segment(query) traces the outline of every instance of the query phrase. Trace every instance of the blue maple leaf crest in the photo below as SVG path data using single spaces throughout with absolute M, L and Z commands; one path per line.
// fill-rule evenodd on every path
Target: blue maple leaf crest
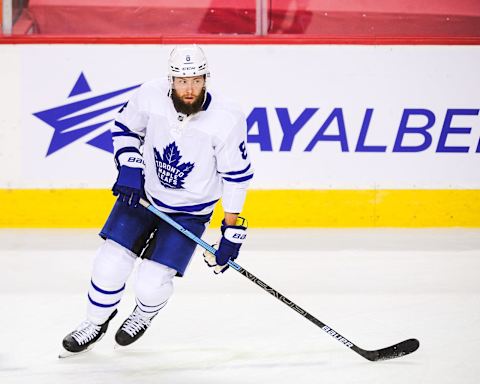
M 163 157 L 155 147 L 154 152 L 157 175 L 162 185 L 167 188 L 176 189 L 184 189 L 184 185 L 185 179 L 194 168 L 194 163 L 189 162 L 185 163 L 179 163 L 182 157 L 174 141 L 163 149 Z

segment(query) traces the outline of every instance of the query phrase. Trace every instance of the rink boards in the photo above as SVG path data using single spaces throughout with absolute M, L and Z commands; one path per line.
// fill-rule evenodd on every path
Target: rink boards
M 398 226 L 405 227 L 480 226 L 480 105 L 479 46 L 267 45 L 214 45 L 204 45 L 212 74 L 209 87 L 238 101 L 245 112 L 248 126 L 247 146 L 256 171 L 244 212 L 254 227 L 327 227 Z M 168 45 L 98 45 L 2 45 L 0 52 L 1 113 L 0 118 L 0 185 L 1 227 L 97 227 L 102 224 L 113 202 L 109 189 L 115 178 L 111 144 L 110 129 L 115 113 L 141 83 L 164 74 L 168 55 L 172 47 Z M 218 211 L 213 222 L 218 223 Z

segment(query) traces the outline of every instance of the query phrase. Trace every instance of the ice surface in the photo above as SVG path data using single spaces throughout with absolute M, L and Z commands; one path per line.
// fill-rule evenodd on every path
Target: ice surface
M 122 350 L 113 350 L 115 330 L 135 306 L 131 283 L 106 336 L 93 350 L 83 355 L 61 360 L 57 358 L 62 338 L 83 320 L 92 258 L 101 241 L 92 230 L 0 230 L 0 258 L 2 265 L 0 280 L 1 316 L 0 383 L 110 383 L 115 384 L 174 383 L 274 383 L 279 384 L 328 383 L 477 384 L 480 376 L 479 344 L 480 340 L 480 229 L 428 229 L 422 230 L 374 229 L 348 230 L 344 229 L 296 230 L 251 230 L 238 263 L 363 349 L 378 349 L 415 336 L 421 341 L 420 349 L 411 355 L 389 361 L 372 363 L 357 355 L 233 270 L 216 277 L 205 265 L 197 251 L 185 278 L 175 280 L 176 291 L 171 301 L 154 321 L 146 335 L 135 344 Z M 217 232 L 208 231 L 206 241 L 214 241 Z

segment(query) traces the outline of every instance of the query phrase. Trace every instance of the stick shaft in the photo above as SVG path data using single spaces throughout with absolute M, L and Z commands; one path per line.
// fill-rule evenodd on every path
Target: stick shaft
M 304 317 L 341 343 L 347 347 L 352 349 L 358 353 L 361 349 L 333 329 L 322 322 L 305 310 L 274 289 L 257 277 L 233 261 L 229 260 L 228 265 L 280 301 Z M 151 212 L 169 224 L 209 252 L 215 255 L 216 249 L 179 224 L 169 216 L 155 207 L 145 200 L 141 198 L 140 203 Z

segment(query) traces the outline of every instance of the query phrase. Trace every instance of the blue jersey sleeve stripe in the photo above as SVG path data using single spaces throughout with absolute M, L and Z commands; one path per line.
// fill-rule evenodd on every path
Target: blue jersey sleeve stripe
M 94 289 L 99 292 L 103 294 L 111 295 L 116 294 L 122 292 L 125 288 L 125 283 L 122 288 L 119 289 L 114 291 L 110 291 L 104 290 L 100 288 L 94 284 L 93 280 L 91 280 L 91 284 Z
M 159 200 L 152 197 L 153 202 L 157 205 L 161 207 L 182 212 L 195 212 L 200 211 L 210 206 L 215 204 L 218 200 L 218 199 L 205 203 L 187 206 L 171 206 L 164 203 Z
M 223 174 L 228 175 L 239 175 L 245 173 L 251 168 L 251 164 L 248 164 L 248 166 L 242 170 L 238 171 L 227 172 L 223 172 Z
M 253 178 L 253 174 L 242 177 L 236 179 L 232 178 L 223 177 L 223 180 L 231 182 L 241 182 L 249 180 Z
M 116 120 L 114 124 L 125 132 L 131 132 L 131 130 L 125 125 L 117 121 Z
M 141 137 L 139 135 L 132 132 L 112 132 L 112 137 L 118 137 L 123 136 L 123 137 L 127 136 L 128 137 L 132 137 L 136 138 L 141 141 L 142 141 Z

